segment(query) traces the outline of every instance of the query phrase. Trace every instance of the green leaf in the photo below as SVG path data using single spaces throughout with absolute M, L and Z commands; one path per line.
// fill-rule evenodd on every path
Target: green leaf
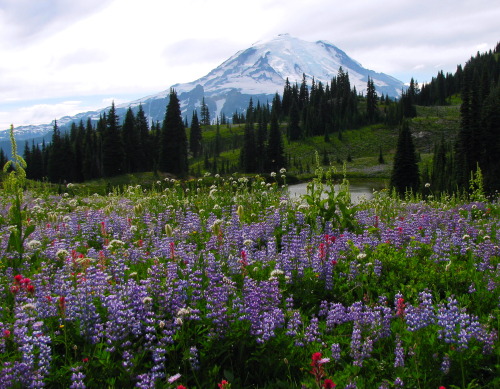
M 28 225 L 26 229 L 24 234 L 23 241 L 27 239 L 27 237 L 35 231 L 35 225 Z

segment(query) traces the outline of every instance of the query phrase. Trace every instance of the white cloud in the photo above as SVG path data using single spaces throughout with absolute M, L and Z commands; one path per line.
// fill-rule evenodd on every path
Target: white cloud
M 98 95 L 115 97 L 115 103 L 127 96 L 138 98 L 167 89 L 173 84 L 193 81 L 203 76 L 239 50 L 248 48 L 252 43 L 286 32 L 305 40 L 328 40 L 369 69 L 390 74 L 407 83 L 412 76 L 419 81 L 427 81 L 437 73 L 436 64 L 442 64 L 444 72 L 452 71 L 476 52 L 493 48 L 498 41 L 498 21 L 500 17 L 500 4 L 495 0 L 453 0 L 411 2 L 394 0 L 369 1 L 353 0 L 346 2 L 327 0 L 256 0 L 242 7 L 240 2 L 232 0 L 187 0 L 171 2 L 156 0 L 50 0 L 34 2 L 30 0 L 0 0 L 0 101 L 9 102 L 58 99 L 49 115 L 54 115 L 66 106 L 61 102 Z M 0 114 L 0 126 L 8 120 L 25 123 L 30 120 L 42 121 L 44 109 L 34 109 L 35 103 L 27 102 L 25 111 L 2 107 L 4 114 Z M 76 106 L 69 104 L 63 115 L 70 114 Z M 17 116 L 22 112 L 25 118 Z
M 7 129 L 12 123 L 14 127 L 32 124 L 46 124 L 51 122 L 64 116 L 70 116 L 82 112 L 88 111 L 92 109 L 91 107 L 84 105 L 82 101 L 73 100 L 71 101 L 65 101 L 58 103 L 48 103 L 27 105 L 18 107 L 7 112 L 6 111 L 0 112 L 0 129 Z

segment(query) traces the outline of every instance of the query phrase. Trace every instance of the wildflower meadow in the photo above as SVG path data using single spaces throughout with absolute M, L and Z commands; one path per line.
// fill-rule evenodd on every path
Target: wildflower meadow
M 209 176 L 189 181 L 162 179 L 147 190 L 139 185 L 113 189 L 106 195 L 86 193 L 83 185 L 68 185 L 60 195 L 42 186 L 27 190 L 21 158 L 15 170 L 6 174 L 0 206 L 0 388 L 404 388 L 500 388 L 498 335 L 499 325 L 499 203 L 477 192 L 465 201 L 458 196 L 399 199 L 384 191 L 375 194 L 374 199 L 351 205 L 346 180 L 336 193 L 321 174 L 310 185 L 307 196 L 292 198 L 287 191 L 285 170 L 270 177 Z

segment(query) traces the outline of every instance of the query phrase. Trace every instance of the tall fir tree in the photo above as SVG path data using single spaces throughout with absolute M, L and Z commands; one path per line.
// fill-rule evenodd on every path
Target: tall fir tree
M 138 171 L 139 166 L 140 162 L 139 160 L 138 149 L 140 138 L 137 127 L 135 121 L 135 117 L 130 106 L 126 112 L 121 131 L 123 143 L 124 151 L 124 171 L 127 173 L 132 173 Z
M 124 173 L 123 163 L 124 165 L 124 150 L 122 138 L 115 107 L 114 102 L 113 102 L 107 116 L 106 125 L 102 130 L 102 161 L 103 175 L 106 177 L 111 177 Z
M 407 121 L 404 120 L 401 127 L 397 143 L 397 147 L 394 159 L 394 163 L 390 182 L 390 186 L 396 190 L 398 194 L 403 195 L 407 191 L 416 191 L 419 189 L 420 181 L 419 170 L 417 162 L 417 157 L 410 129 Z
M 247 108 L 246 117 L 246 121 L 244 130 L 243 143 L 240 154 L 240 165 L 244 173 L 251 173 L 256 172 L 257 168 L 257 156 L 256 141 L 255 137 L 253 121 L 254 116 L 253 101 L 251 97 Z
M 190 134 L 189 143 L 191 152 L 194 158 L 196 158 L 201 154 L 202 140 L 202 134 L 201 129 L 198 118 L 197 112 L 198 111 L 194 110 L 192 116 Z
M 291 107 L 293 98 L 292 88 L 288 78 L 287 76 L 285 83 L 285 85 L 281 102 L 281 108 L 282 116 L 280 116 L 280 120 L 283 116 L 289 115 Z
M 498 159 L 500 155 L 500 83 L 498 83 L 491 91 L 489 95 L 485 98 L 481 115 L 481 122 L 483 130 L 483 142 L 482 157 L 480 163 L 484 178 L 484 185 L 487 192 L 492 193 L 500 190 L 500 164 Z
M 83 152 L 82 165 L 82 174 L 84 180 L 89 180 L 98 176 L 99 157 L 99 153 L 97 151 L 96 135 L 92 125 L 91 119 L 88 117 L 85 129 Z
M 181 177 L 188 173 L 188 143 L 185 129 L 181 114 L 179 99 L 174 89 L 170 89 L 169 102 L 167 106 L 166 112 L 161 131 L 159 167 L 160 171 L 171 173 Z
M 208 106 L 205 102 L 204 96 L 202 99 L 201 110 L 201 125 L 207 126 L 210 125 L 210 112 Z
M 302 112 L 308 103 L 309 99 L 309 93 L 307 83 L 306 75 L 303 73 L 302 81 L 300 86 L 298 98 L 298 107 L 300 112 Z
M 290 110 L 289 116 L 289 120 L 288 137 L 290 141 L 294 141 L 302 139 L 302 130 L 300 126 L 300 114 L 297 103 L 293 100 Z
M 85 127 L 82 120 L 80 120 L 78 125 L 74 134 L 71 134 L 71 143 L 73 155 L 73 172 L 74 178 L 72 179 L 76 182 L 81 182 L 84 180 L 83 173 L 83 162 Z
M 265 116 L 263 111 L 259 111 L 257 126 L 256 143 L 256 150 L 266 150 L 267 132 L 267 124 L 265 120 Z M 265 158 L 257 158 L 257 171 L 262 173 L 265 169 L 266 162 Z
M 222 151 L 222 138 L 220 132 L 220 128 L 219 119 L 217 116 L 216 123 L 216 132 L 214 142 L 214 159 L 215 161 L 215 157 L 219 157 L 219 156 Z
M 282 136 L 278 121 L 278 113 L 273 110 L 271 118 L 267 148 L 267 167 L 270 172 L 278 172 L 282 168 L 286 168 L 286 160 L 285 156 Z
M 31 148 L 31 170 L 33 179 L 38 180 L 42 180 L 45 174 L 44 170 L 44 166 L 43 155 L 39 145 L 35 145 L 33 140 Z M 29 169 L 29 164 L 28 167 Z
M 146 117 L 145 113 L 141 104 L 135 117 L 135 124 L 137 133 L 139 137 L 139 141 L 137 145 L 138 171 L 147 171 L 151 170 L 152 166 L 151 159 L 151 149 L 149 127 L 148 121 Z
M 64 147 L 60 131 L 56 119 L 54 122 L 52 138 L 51 142 L 48 148 L 48 161 L 47 168 L 48 178 L 50 182 L 57 183 L 61 183 L 65 178 L 68 166 L 63 164 L 66 158 L 64 154 L 70 151 L 68 150 L 64 150 Z
M 372 78 L 368 77 L 366 102 L 367 106 L 367 118 L 369 123 L 374 123 L 377 119 L 377 114 L 378 98 L 374 83 Z

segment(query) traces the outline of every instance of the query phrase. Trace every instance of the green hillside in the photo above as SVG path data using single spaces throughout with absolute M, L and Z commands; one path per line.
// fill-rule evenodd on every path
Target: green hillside
M 340 138 L 337 133 L 330 135 L 328 142 L 323 136 L 315 136 L 296 141 L 291 141 L 284 140 L 285 153 L 288 161 L 287 174 L 300 180 L 306 180 L 314 174 L 317 153 L 321 164 L 334 166 L 341 172 L 345 163 L 347 177 L 389 178 L 391 172 L 398 134 L 399 127 L 380 124 L 374 124 L 355 129 L 343 131 Z M 448 141 L 454 140 L 458 134 L 460 122 L 459 111 L 460 105 L 448 106 L 417 106 L 417 116 L 409 121 L 416 148 L 423 163 L 431 157 L 435 144 L 439 143 L 442 137 Z M 244 125 L 229 125 L 219 125 L 220 140 L 223 150 L 217 159 L 218 169 L 223 165 L 228 165 L 237 170 L 244 129 Z M 211 171 L 212 158 L 207 166 L 203 157 L 190 160 L 190 171 L 193 176 L 206 171 Z M 217 126 L 203 126 L 203 141 L 209 149 L 215 141 Z M 281 123 L 282 132 L 286 133 L 287 123 Z M 385 163 L 379 163 L 380 150 Z

